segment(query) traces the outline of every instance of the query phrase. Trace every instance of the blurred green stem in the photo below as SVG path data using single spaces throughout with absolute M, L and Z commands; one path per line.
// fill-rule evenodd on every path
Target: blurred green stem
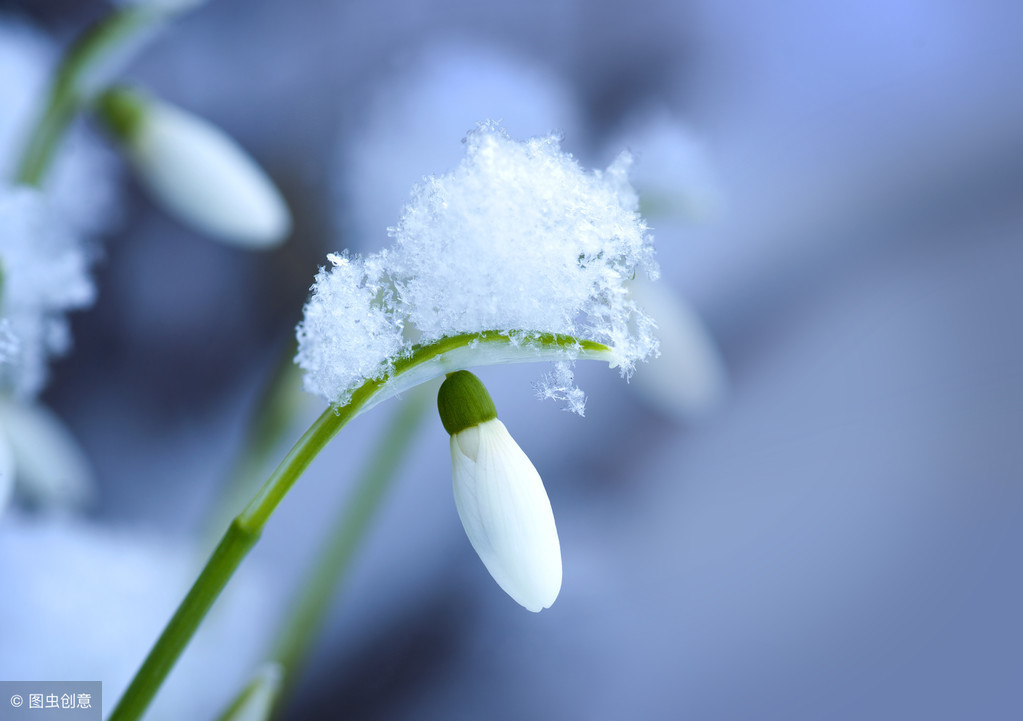
M 431 404 L 432 394 L 423 388 L 416 388 L 410 392 L 375 448 L 355 490 L 340 511 L 327 541 L 306 580 L 293 600 L 292 610 L 278 635 L 270 660 L 279 664 L 283 671 L 284 691 L 278 698 L 280 703 L 296 681 L 312 647 L 315 635 L 322 625 L 333 598 L 342 584 L 359 545 L 393 481 L 427 409 Z
M 100 20 L 84 33 L 65 54 L 55 72 L 42 113 L 33 126 L 18 167 L 16 182 L 37 187 L 41 185 L 67 128 L 82 104 L 89 102 L 133 55 L 156 29 L 173 14 L 172 10 L 144 4 L 123 6 Z
M 266 523 L 283 498 L 316 456 L 347 422 L 368 406 L 385 386 L 431 362 L 439 369 L 456 370 L 444 357 L 462 358 L 460 351 L 499 347 L 501 362 L 549 360 L 570 350 L 576 358 L 614 361 L 611 349 L 599 343 L 558 334 L 543 334 L 528 343 L 523 340 L 524 334 L 485 331 L 443 338 L 433 343 L 415 346 L 409 354 L 397 360 L 391 373 L 383 378 L 364 382 L 345 405 L 328 408 L 313 424 L 291 450 L 248 505 L 232 522 L 220 543 L 153 647 L 111 714 L 108 721 L 133 721 L 140 718 L 203 619 L 244 558 L 258 540 Z

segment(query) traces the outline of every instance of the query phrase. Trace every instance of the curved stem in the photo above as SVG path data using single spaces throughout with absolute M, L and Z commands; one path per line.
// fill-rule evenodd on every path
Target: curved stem
M 243 437 L 242 444 L 234 458 L 202 527 L 201 531 L 207 542 L 202 549 L 204 553 L 215 546 L 223 529 L 251 497 L 262 474 L 270 467 L 271 454 L 278 454 L 285 435 L 308 398 L 301 388 L 301 372 L 293 361 L 297 349 L 293 338 L 283 349 L 270 378 L 255 405 L 255 411 Z
M 97 22 L 71 47 L 60 62 L 50 86 L 46 104 L 29 137 L 18 167 L 16 182 L 39 187 L 50 167 L 57 148 L 65 132 L 81 105 L 89 100 L 134 54 L 154 30 L 173 14 L 172 10 L 142 5 L 130 5 L 119 9 Z
M 347 572 L 364 535 L 394 480 L 413 436 L 420 426 L 424 413 L 430 406 L 431 395 L 418 387 L 405 401 L 390 423 L 385 434 L 377 443 L 355 489 L 331 526 L 331 534 L 298 593 L 294 597 L 292 609 L 278 635 L 269 659 L 279 665 L 282 671 L 283 689 L 278 698 L 278 704 L 282 703 L 296 680 L 312 648 L 316 635 Z
M 285 491 L 293 484 L 319 451 L 351 417 L 354 411 L 340 415 L 328 408 L 301 438 L 268 481 L 267 485 L 285 489 L 279 495 L 274 493 L 269 502 L 262 500 L 255 507 L 251 505 L 231 523 L 225 535 L 153 647 L 111 714 L 110 721 L 123 721 L 140 718 L 210 608 L 249 551 L 255 544 L 270 513 Z M 266 499 L 262 493 L 258 498 Z
M 302 436 L 244 510 L 234 519 L 220 543 L 111 713 L 108 721 L 133 721 L 142 715 L 201 622 L 246 555 L 256 543 L 268 519 L 284 497 L 315 457 L 349 420 L 380 400 L 408 387 L 397 382 L 407 376 L 419 377 L 417 371 L 449 368 L 465 358 L 464 350 L 478 351 L 487 346 L 504 347 L 505 354 L 489 356 L 484 352 L 478 352 L 482 364 L 494 362 L 493 358 L 519 356 L 518 360 L 545 360 L 560 355 L 613 361 L 611 350 L 602 344 L 559 334 L 485 332 L 446 337 L 429 344 L 415 346 L 408 355 L 397 360 L 391 373 L 383 378 L 365 381 L 343 406 L 328 408 Z

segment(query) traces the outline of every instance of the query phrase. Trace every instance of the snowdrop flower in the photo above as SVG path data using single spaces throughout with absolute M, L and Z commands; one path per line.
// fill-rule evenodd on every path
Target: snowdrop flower
M 250 249 L 272 248 L 283 242 L 291 231 L 291 216 L 282 196 L 264 172 L 233 139 L 208 122 L 172 106 L 123 88 L 115 88 L 101 95 L 98 106 L 101 117 L 121 144 L 140 179 L 156 200 L 179 219 L 218 239 Z
M 630 117 L 605 145 L 613 153 L 617 148 L 628 147 L 636 154 L 636 166 L 631 180 L 641 198 L 645 214 L 649 216 L 698 218 L 715 213 L 722 204 L 718 181 L 708 149 L 697 134 L 667 111 L 662 109 L 641 111 Z
M 0 262 L 5 280 L 0 285 L 0 395 L 31 401 L 46 383 L 48 359 L 66 352 L 71 343 L 65 313 L 91 305 L 95 293 L 88 271 L 95 254 L 88 237 L 109 227 L 115 195 L 109 155 L 78 128 L 72 129 L 41 189 L 15 188 L 0 180 Z M 24 25 L 0 17 L 0 159 L 0 172 L 5 180 L 15 174 L 29 129 L 39 105 L 43 102 L 56 52 L 45 38 Z
M 16 481 L 20 494 L 34 504 L 50 508 L 77 507 L 89 500 L 94 488 L 91 467 L 73 435 L 53 412 L 39 404 L 7 400 L 0 397 L 0 510 L 3 506 L 5 478 L 8 492 Z
M 625 283 L 638 274 L 657 277 L 651 238 L 637 211 L 637 199 L 627 180 L 628 156 L 623 154 L 605 172 L 584 172 L 570 155 L 561 152 L 555 135 L 516 143 L 497 124 L 486 122 L 466 136 L 466 158 L 450 173 L 429 178 L 415 188 L 398 225 L 390 230 L 394 245 L 365 258 L 332 253 L 330 270 L 321 269 L 298 329 L 299 350 L 296 360 L 305 371 L 304 386 L 334 404 L 345 404 L 366 380 L 381 380 L 386 388 L 372 398 L 375 403 L 423 381 L 471 365 L 542 360 L 570 362 L 580 357 L 601 358 L 630 376 L 635 364 L 656 352 L 654 324 L 629 295 Z M 461 335 L 473 338 L 390 380 L 397 364 L 414 349 L 410 335 L 424 345 Z M 582 413 L 583 399 L 566 373 L 549 376 L 540 383 L 550 396 L 568 399 L 571 409 Z M 552 343 L 553 333 L 582 340 L 578 343 Z
M 718 183 L 707 150 L 696 134 L 665 110 L 647 110 L 636 114 L 612 137 L 609 147 L 631 147 L 636 154 L 636 167 L 632 177 L 646 215 L 655 226 L 662 241 L 683 235 L 688 221 L 713 213 L 722 205 Z M 681 296 L 665 284 L 652 284 L 639 277 L 630 286 L 630 293 L 657 321 L 660 352 L 635 379 L 635 389 L 647 404 L 673 419 L 693 421 L 707 416 L 720 405 L 727 393 L 727 372 L 716 342 L 696 310 Z M 695 251 L 690 247 L 688 259 L 691 263 Z
M 645 401 L 668 417 L 681 420 L 697 420 L 718 409 L 727 392 L 728 380 L 727 372 L 716 343 L 696 311 L 667 286 L 638 280 L 629 286 L 631 293 L 658 322 L 659 356 L 650 360 L 642 373 L 636 376 L 634 385 Z
M 49 91 L 50 76 L 57 59 L 56 49 L 46 37 L 26 25 L 0 15 L 0 113 L 0 186 L 4 187 L 17 173 L 32 124 L 38 120 L 37 114 Z M 91 235 L 107 231 L 116 218 L 117 188 L 114 157 L 83 125 L 72 125 L 40 189 L 51 206 L 50 212 L 58 216 L 69 232 Z
M 116 196 L 110 155 L 78 126 L 72 127 L 40 189 L 9 186 L 5 181 L 15 176 L 38 107 L 44 102 L 56 53 L 46 38 L 22 24 L 0 17 L 0 175 L 0 358 L 0 509 L 17 479 L 20 495 L 39 505 L 77 505 L 87 499 L 92 487 L 89 467 L 70 433 L 52 413 L 33 401 L 47 382 L 49 360 L 66 352 L 71 345 L 66 313 L 90 305 L 96 293 L 88 271 L 97 253 L 90 237 L 110 228 Z
M 534 612 L 550 607 L 556 599 L 562 585 L 562 565 L 559 541 L 551 506 L 538 472 L 498 418 L 494 405 L 486 389 L 476 376 L 466 371 L 459 371 L 449 375 L 440 388 L 438 406 L 443 425 L 450 436 L 453 476 L 453 490 L 457 510 L 471 544 L 498 585 L 523 607 Z

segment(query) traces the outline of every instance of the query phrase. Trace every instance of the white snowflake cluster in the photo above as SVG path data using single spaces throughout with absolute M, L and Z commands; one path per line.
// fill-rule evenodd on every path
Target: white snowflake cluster
M 605 171 L 585 172 L 571 156 L 562 152 L 556 135 L 515 142 L 496 123 L 486 122 L 467 135 L 464 161 L 448 175 L 430 177 L 414 189 L 399 224 L 389 230 L 394 245 L 365 258 L 331 254 L 332 267 L 319 273 L 298 332 L 299 352 L 296 360 L 305 371 L 305 388 L 339 405 L 366 379 L 380 379 L 394 369 L 394 362 L 416 342 L 425 343 L 460 334 L 500 330 L 527 347 L 543 333 L 566 334 L 608 345 L 624 375 L 630 373 L 636 362 L 656 352 L 653 323 L 630 298 L 625 284 L 638 273 L 656 277 L 652 240 L 637 211 L 637 198 L 626 177 L 630 158 L 624 154 Z M 549 396 L 573 399 L 574 410 L 581 410 L 581 397 L 574 390 L 570 373 L 557 372 L 549 376 L 541 392 Z M 564 350 L 561 361 L 575 357 L 571 348 Z

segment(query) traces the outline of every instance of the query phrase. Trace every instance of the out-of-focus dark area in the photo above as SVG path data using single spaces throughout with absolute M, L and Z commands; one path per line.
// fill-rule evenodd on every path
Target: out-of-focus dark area
M 124 168 L 119 221 L 103 245 L 94 307 L 72 317 L 73 351 L 54 365 L 44 400 L 66 420 L 94 464 L 100 492 L 85 519 L 45 519 L 45 510 L 0 517 L 0 565 L 16 580 L 39 568 L 67 568 L 66 586 L 33 581 L 32 594 L 60 594 L 53 607 L 23 607 L 20 583 L 1 581 L 0 678 L 103 678 L 108 710 L 198 569 L 210 511 L 262 391 L 291 340 L 316 269 L 329 251 L 383 248 L 411 185 L 457 164 L 465 131 L 490 116 L 518 137 L 560 130 L 564 147 L 588 167 L 605 167 L 624 146 L 636 154 L 636 184 L 655 235 L 664 286 L 694 310 L 719 348 L 729 385 L 714 407 L 682 418 L 644 396 L 639 371 L 629 384 L 601 365 L 579 364 L 576 378 L 589 397 L 585 419 L 532 397 L 538 367 L 505 366 L 481 370 L 505 423 L 542 474 L 558 521 L 565 581 L 556 605 L 536 616 L 521 609 L 494 584 L 466 540 L 451 498 L 448 436 L 430 416 L 342 591 L 286 717 L 366 719 L 907 719 L 1017 718 L 1022 712 L 1023 580 L 1018 567 L 1023 541 L 1023 335 L 1023 92 L 1023 4 L 904 0 L 851 3 L 569 2 L 210 0 L 173 23 L 133 62 L 126 79 L 220 125 L 250 151 L 282 190 L 294 215 L 295 233 L 283 248 L 256 254 L 209 241 L 159 212 Z M 351 486 L 351 477 L 395 409 L 392 400 L 348 427 L 314 464 L 276 514 L 258 547 L 161 696 L 152 718 L 212 718 L 240 686 L 263 651 L 259 627 L 271 628 Z M 3 18 L 19 17 L 63 46 L 111 6 L 78 0 L 0 4 Z M 273 463 L 325 406 L 310 396 Z M 70 543 L 59 526 L 84 523 L 92 542 Z M 122 573 L 121 585 L 83 571 L 91 564 Z M 663 127 L 685 139 L 686 152 L 663 144 Z

